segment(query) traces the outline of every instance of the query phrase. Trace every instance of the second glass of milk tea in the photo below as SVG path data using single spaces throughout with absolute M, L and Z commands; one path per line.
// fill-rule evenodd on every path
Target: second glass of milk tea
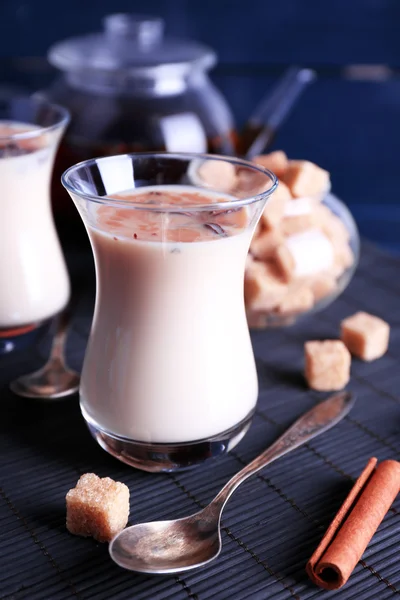
M 0 196 L 1 200 L 0 239 L 0 355 L 19 346 L 26 334 L 37 329 L 63 310 L 68 302 L 70 293 L 70 284 L 67 269 L 53 220 L 50 198 L 50 182 L 54 160 L 58 145 L 69 120 L 68 112 L 64 108 L 29 97 L 10 96 L 0 99 Z
M 94 253 L 97 285 L 95 311 L 82 374 L 80 394 L 81 410 L 92 434 L 102 447 L 123 462 L 148 471 L 171 471 L 192 466 L 230 450 L 241 440 L 250 426 L 258 395 L 257 375 L 245 312 L 243 288 L 246 259 L 251 239 L 259 218 L 278 181 L 272 173 L 246 161 L 206 155 L 184 154 L 151 154 L 143 153 L 95 159 L 78 164 L 65 172 L 62 180 L 84 221 Z

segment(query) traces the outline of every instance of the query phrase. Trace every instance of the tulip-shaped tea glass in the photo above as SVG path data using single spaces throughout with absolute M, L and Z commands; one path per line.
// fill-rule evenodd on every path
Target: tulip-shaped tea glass
M 258 395 L 256 368 L 244 308 L 243 285 L 246 258 L 252 234 L 267 200 L 277 185 L 275 176 L 271 172 L 245 161 L 205 155 L 144 153 L 95 159 L 78 164 L 65 172 L 62 181 L 75 203 L 87 229 L 95 259 L 97 292 L 93 323 L 85 357 L 80 390 L 82 412 L 92 434 L 103 448 L 124 462 L 147 471 L 167 471 L 191 466 L 229 450 L 237 444 L 249 428 Z
M 69 119 L 67 111 L 61 107 L 28 97 L 12 97 L 0 98 L 0 198 L 1 202 L 0 237 L 0 354 L 18 347 L 27 333 L 35 330 L 63 309 L 69 300 L 70 288 L 68 275 L 61 248 L 53 221 L 50 198 L 50 181 L 56 150 Z

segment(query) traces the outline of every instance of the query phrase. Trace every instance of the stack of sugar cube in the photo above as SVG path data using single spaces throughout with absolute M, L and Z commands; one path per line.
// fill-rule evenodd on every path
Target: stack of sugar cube
M 279 180 L 278 188 L 267 203 L 252 241 L 246 269 L 245 286 L 245 298 L 248 318 L 250 327 L 265 327 L 271 314 L 281 320 L 309 310 L 317 303 L 334 292 L 340 277 L 354 262 L 354 256 L 349 243 L 349 232 L 343 223 L 322 201 L 330 187 L 329 173 L 311 162 L 298 160 L 289 160 L 283 151 L 276 151 L 269 154 L 256 157 L 254 162 L 274 172 Z

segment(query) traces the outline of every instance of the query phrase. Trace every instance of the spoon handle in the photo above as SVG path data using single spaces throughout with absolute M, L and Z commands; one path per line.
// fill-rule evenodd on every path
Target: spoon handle
M 326 400 L 318 404 L 300 418 L 280 437 L 269 447 L 228 481 L 209 506 L 214 514 L 216 510 L 221 512 L 229 498 L 241 483 L 267 465 L 327 430 L 339 422 L 350 411 L 355 401 L 354 395 L 344 391 L 331 396 Z
M 50 353 L 49 360 L 64 360 L 64 349 L 69 326 L 71 319 L 71 310 L 69 305 L 56 317 L 56 330 L 54 335 Z
M 65 361 L 64 353 L 67 339 L 72 318 L 80 298 L 79 294 L 73 290 L 70 300 L 64 310 L 57 315 L 55 322 L 55 330 L 47 364 L 58 363 L 64 365 Z
M 238 154 L 249 160 L 258 154 L 265 152 L 267 148 L 272 142 L 278 129 L 279 129 L 302 93 L 306 88 L 316 77 L 315 71 L 306 68 L 296 67 L 291 67 L 284 74 L 271 94 L 262 100 L 246 124 L 238 141 Z

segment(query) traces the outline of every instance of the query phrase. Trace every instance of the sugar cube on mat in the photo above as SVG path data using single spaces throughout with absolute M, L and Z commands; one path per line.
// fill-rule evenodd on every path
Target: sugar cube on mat
M 334 391 L 342 389 L 346 386 L 350 378 L 350 373 L 351 357 L 350 353 L 341 340 L 326 340 L 324 341 L 309 341 L 305 343 L 305 378 L 310 388 L 319 391 Z
M 389 341 L 390 327 L 387 322 L 373 315 L 361 311 L 343 320 L 341 324 L 341 339 L 352 354 L 360 358 L 365 361 L 371 361 L 381 357 L 387 350 Z
M 70 533 L 86 537 L 90 536 L 101 542 L 109 541 L 127 525 L 129 514 L 129 489 L 125 484 L 115 481 L 108 477 L 100 478 L 92 473 L 86 473 L 80 477 L 75 488 L 70 489 L 66 496 L 67 516 L 66 525 Z

